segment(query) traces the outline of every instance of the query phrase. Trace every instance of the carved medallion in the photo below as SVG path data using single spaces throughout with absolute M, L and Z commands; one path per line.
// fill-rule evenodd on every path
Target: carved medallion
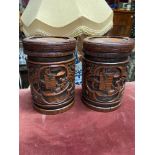
M 101 106 L 105 104 L 109 104 L 109 105 L 114 103 L 119 102 L 123 92 L 124 88 L 125 80 L 127 75 L 126 66 L 127 65 L 107 65 L 105 64 L 99 65 L 94 62 L 95 63 L 91 62 L 91 63 L 85 59 L 83 61 L 83 97 L 99 105 L 100 104 Z
M 55 63 L 49 64 L 48 62 L 48 66 L 45 62 L 43 65 L 39 64 L 36 64 L 31 61 L 32 62 L 28 62 L 29 72 L 29 78 L 31 85 L 33 99 L 37 101 L 37 104 L 44 105 L 58 105 L 62 103 L 62 104 L 66 101 L 74 96 L 74 76 L 72 76 L 74 73 L 74 61 L 71 61 L 67 63 L 63 64 L 58 63 L 60 64 Z

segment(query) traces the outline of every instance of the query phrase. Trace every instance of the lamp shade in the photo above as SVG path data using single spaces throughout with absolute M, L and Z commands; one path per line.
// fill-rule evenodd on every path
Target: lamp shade
M 108 29 L 111 29 L 113 25 L 113 12 L 112 10 L 104 0 L 50 0 L 30 0 L 26 8 L 23 13 L 21 18 L 23 25 L 23 31 L 26 36 L 38 35 L 47 36 L 51 35 L 56 36 L 70 36 L 74 37 L 78 36 L 82 34 L 91 35 L 100 35 L 104 34 L 110 30 Z

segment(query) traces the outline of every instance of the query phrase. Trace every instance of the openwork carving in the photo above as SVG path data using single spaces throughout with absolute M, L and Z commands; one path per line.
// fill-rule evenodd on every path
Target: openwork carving
M 54 106 L 65 103 L 65 101 L 66 101 L 74 97 L 74 76 L 73 76 L 75 71 L 74 68 L 74 60 L 71 61 L 59 63 L 38 63 L 38 64 L 31 61 L 28 61 L 29 75 L 29 79 L 31 86 L 32 94 L 33 98 L 37 103 L 39 105 L 47 105 Z
M 124 88 L 125 80 L 127 76 L 127 74 L 126 65 L 117 65 L 107 64 L 109 65 L 103 64 L 103 63 L 99 65 L 96 63 L 90 62 L 85 59 L 83 61 L 83 97 L 88 100 L 94 102 L 98 104 L 104 105 L 105 104 L 109 104 L 109 105 L 114 103 L 119 102 L 123 92 Z

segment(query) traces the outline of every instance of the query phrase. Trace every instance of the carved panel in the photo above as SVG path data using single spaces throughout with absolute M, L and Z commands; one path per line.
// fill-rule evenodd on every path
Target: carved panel
M 48 105 L 52 106 L 56 106 L 64 103 L 68 100 L 74 97 L 74 74 L 75 70 L 74 65 L 74 60 L 70 60 L 72 61 L 66 61 L 61 63 L 54 62 L 56 63 L 37 63 L 32 61 L 28 61 L 29 75 L 29 81 L 31 85 L 31 89 L 33 98 L 39 106 Z
M 123 92 L 124 88 L 125 80 L 127 76 L 127 73 L 126 64 L 121 65 L 117 64 L 116 65 L 110 64 L 102 64 L 104 63 L 99 64 L 87 61 L 85 58 L 83 61 L 83 97 L 93 102 L 101 105 L 101 106 L 105 104 L 109 104 L 109 105 L 114 103 L 119 102 Z

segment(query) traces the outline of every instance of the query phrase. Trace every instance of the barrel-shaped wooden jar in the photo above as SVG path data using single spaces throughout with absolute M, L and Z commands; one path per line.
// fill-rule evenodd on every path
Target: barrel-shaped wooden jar
M 28 37 L 23 40 L 24 51 L 28 56 L 27 63 L 28 71 L 28 75 L 31 91 L 33 102 L 33 107 L 39 112 L 45 114 L 55 114 L 66 111 L 68 109 L 73 105 L 74 101 L 74 91 L 75 87 L 74 82 L 75 67 L 74 62 L 74 52 L 76 44 L 76 40 L 74 38 L 62 37 Z
M 111 111 L 116 109 L 120 106 L 121 102 L 121 97 L 122 97 L 125 85 L 125 81 L 127 76 L 127 71 L 128 57 L 132 51 L 134 47 L 134 42 L 132 39 L 125 37 L 89 37 L 84 40 L 83 45 L 83 50 L 84 54 L 83 61 L 83 73 L 82 96 L 82 101 L 90 108 L 94 110 L 101 111 Z

